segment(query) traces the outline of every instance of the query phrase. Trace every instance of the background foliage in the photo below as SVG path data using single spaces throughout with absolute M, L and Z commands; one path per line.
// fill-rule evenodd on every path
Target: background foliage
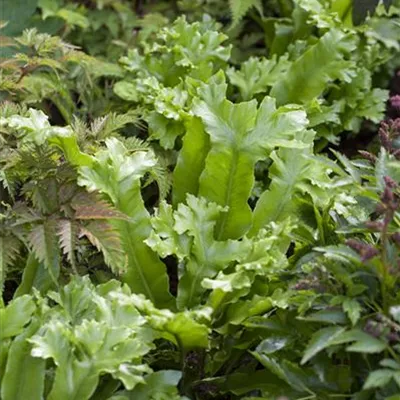
M 305 399 L 398 400 L 400 391 L 400 168 L 400 5 L 399 1 L 259 0 L 132 1 L 118 0 L 43 0 L 15 1 L 1 0 L 0 117 L 0 384 L 1 399 L 97 400 L 228 399 L 266 400 Z

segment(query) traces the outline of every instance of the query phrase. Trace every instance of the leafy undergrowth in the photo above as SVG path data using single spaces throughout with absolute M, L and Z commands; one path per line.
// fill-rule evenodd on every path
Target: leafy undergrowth
M 258 1 L 250 0 L 141 1 L 109 0 L 68 1 L 30 0 L 24 3 L 5 1 L 1 40 L 0 113 L 0 394 L 1 400 L 229 400 L 287 400 L 304 399 L 400 400 L 400 2 L 305 0 Z

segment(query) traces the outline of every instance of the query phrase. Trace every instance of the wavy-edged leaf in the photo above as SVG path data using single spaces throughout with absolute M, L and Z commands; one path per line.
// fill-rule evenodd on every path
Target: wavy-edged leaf
M 85 153 L 81 152 L 78 145 L 76 136 L 69 131 L 65 132 L 61 132 L 55 131 L 49 138 L 49 143 L 53 144 L 62 150 L 65 154 L 68 160 L 72 165 L 76 166 L 80 166 L 85 165 L 90 166 L 93 162 L 93 158 Z
M 201 302 L 201 297 L 205 290 L 200 283 L 206 278 L 212 278 L 220 271 L 226 268 L 230 262 L 244 258 L 252 246 L 247 240 L 233 240 L 219 241 L 215 240 L 214 230 L 221 212 L 225 212 L 222 207 L 214 203 L 208 202 L 203 198 L 198 198 L 188 193 L 186 201 L 187 205 L 180 203 L 174 214 L 171 206 L 163 203 L 158 212 L 152 220 L 154 230 L 145 242 L 162 256 L 173 254 L 177 256 L 182 263 L 182 275 L 179 281 L 177 304 L 180 309 L 193 307 Z
M 271 59 L 250 57 L 250 59 L 242 63 L 240 70 L 236 70 L 233 68 L 227 69 L 227 75 L 231 83 L 232 84 L 238 87 L 242 98 L 245 102 L 251 99 L 257 94 L 264 93 L 278 81 L 283 78 L 282 77 L 291 64 L 287 56 L 281 56 L 278 61 L 275 54 Z
M 373 15 L 380 1 L 378 0 L 353 0 L 353 5 L 352 14 L 353 20 L 355 25 L 358 25 L 364 22 L 368 15 Z M 388 10 L 393 1 L 391 0 L 383 0 L 383 3 L 386 9 Z
M 85 186 L 91 191 L 98 191 L 108 195 L 116 208 L 129 217 L 129 221 L 119 220 L 114 220 L 112 224 L 117 231 L 121 239 L 126 258 L 126 273 L 123 274 L 122 279 L 127 282 L 134 292 L 143 294 L 158 306 L 163 307 L 170 307 L 174 300 L 168 290 L 168 278 L 165 265 L 161 262 L 156 254 L 144 243 L 151 231 L 150 216 L 144 205 L 141 193 L 140 179 L 157 163 L 154 154 L 149 151 L 139 151 L 131 154 L 125 146 L 118 139 L 112 138 L 106 140 L 107 149 L 98 153 L 94 164 L 90 167 L 85 166 L 80 168 L 80 174 L 79 181 L 80 185 Z
M 181 399 L 178 393 L 178 384 L 182 376 L 182 372 L 173 370 L 161 370 L 150 374 L 145 377 L 145 383 L 140 384 L 132 391 L 127 394 L 129 400 L 147 400 L 155 397 L 162 396 L 171 400 L 177 400 Z
M 226 84 L 221 79 L 221 75 L 216 75 L 214 80 L 200 90 L 201 100 L 195 102 L 194 112 L 202 119 L 207 132 L 210 136 L 211 148 L 206 159 L 205 167 L 200 177 L 199 195 L 228 209 L 221 217 L 216 229 L 216 240 L 241 237 L 249 228 L 252 220 L 252 214 L 248 202 L 254 182 L 254 166 L 259 159 L 267 158 L 274 147 L 304 148 L 308 146 L 312 140 L 311 135 L 301 135 L 308 121 L 305 112 L 295 107 L 283 107 L 276 110 L 274 98 L 266 97 L 258 109 L 256 100 L 237 104 L 233 104 L 225 98 Z
M 33 357 L 53 360 L 55 375 L 50 392 L 47 396 L 47 400 L 89 400 L 95 391 L 101 375 L 108 373 L 115 379 L 122 381 L 127 390 L 133 389 L 136 384 L 144 381 L 143 375 L 151 372 L 150 368 L 142 363 L 142 357 L 151 349 L 154 336 L 143 318 L 135 307 L 129 289 L 114 281 L 95 287 L 87 277 L 75 277 L 65 286 L 50 295 L 56 305 L 49 304 L 53 318 L 46 319 L 37 333 L 29 341 L 33 346 L 31 353 Z
M 337 79 L 348 80 L 347 74 L 354 74 L 354 67 L 351 61 L 347 61 L 345 57 L 356 48 L 355 36 L 350 36 L 341 31 L 335 29 L 331 29 L 320 38 L 317 43 L 311 46 L 299 57 L 295 60 L 285 73 L 285 76 L 278 80 L 272 88 L 270 94 L 275 97 L 278 105 L 293 103 L 306 103 L 317 97 L 323 93 L 328 83 L 332 82 Z
M 180 347 L 185 351 L 197 348 L 207 348 L 209 345 L 209 339 L 210 329 L 208 325 L 210 321 L 210 315 L 211 309 L 207 308 L 201 308 L 196 310 L 177 312 L 174 313 L 169 310 L 156 308 L 151 302 L 140 295 L 132 295 L 129 299 L 135 306 L 139 310 L 147 316 L 147 319 L 151 327 L 159 331 L 160 336 L 174 343 Z

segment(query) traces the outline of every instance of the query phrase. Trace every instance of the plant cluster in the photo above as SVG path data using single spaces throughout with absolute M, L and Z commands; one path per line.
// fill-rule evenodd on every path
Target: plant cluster
M 400 400 L 400 90 L 396 71 L 400 71 L 400 2 L 370 2 L 364 9 L 357 0 L 230 0 L 229 7 L 221 0 L 138 1 L 112 0 L 68 1 L 29 0 L 22 11 L 17 5 L 8 6 L 3 26 L 0 86 L 0 394 L 1 400 L 210 400 L 328 400 L 338 398 L 357 400 Z M 350 139 L 357 143 L 358 152 L 349 151 Z M 11 16 L 22 13 L 18 27 Z

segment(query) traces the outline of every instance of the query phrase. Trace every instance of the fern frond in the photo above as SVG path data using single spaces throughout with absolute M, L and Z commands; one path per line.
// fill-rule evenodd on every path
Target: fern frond
M 112 225 L 105 221 L 93 221 L 88 224 L 80 228 L 80 237 L 86 236 L 91 243 L 103 254 L 105 263 L 111 268 L 114 273 L 121 273 L 125 272 L 126 266 L 126 259 L 121 247 L 121 241 L 118 232 L 114 229 Z
M 232 16 L 232 26 L 236 26 L 251 8 L 256 7 L 259 12 L 262 13 L 262 5 L 260 0 L 229 0 L 230 7 Z
M 0 170 L 0 183 L 7 192 L 12 200 L 16 199 L 15 198 L 15 182 L 12 182 L 9 178 L 5 170 Z
M 26 105 L 19 104 L 9 101 L 4 101 L 0 103 L 0 117 L 6 118 L 10 117 L 14 115 L 25 115 L 27 109 Z
M 94 193 L 81 192 L 74 196 L 71 204 L 73 209 L 75 210 L 75 218 L 82 220 L 96 220 L 119 219 L 127 219 L 127 216 L 122 213 L 114 208 L 114 207 Z
M 29 184 L 25 185 L 23 189 L 26 194 L 28 194 L 28 190 L 30 190 L 31 198 L 33 205 L 44 214 L 50 214 L 58 209 L 58 189 L 56 179 L 52 177 L 47 178 L 49 179 L 44 179 L 39 182 L 30 182 Z
M 28 241 L 31 248 L 39 261 L 43 262 L 54 282 L 55 282 L 56 284 L 60 269 L 60 254 L 57 237 L 57 222 L 54 220 L 47 220 L 42 224 L 35 226 L 28 235 Z
M 166 198 L 172 186 L 172 176 L 166 165 L 159 159 L 158 163 L 150 169 L 149 174 L 150 172 L 150 179 L 146 182 L 147 185 L 155 181 L 157 184 L 159 191 L 159 196 L 161 201 Z
M 127 138 L 124 140 L 124 144 L 126 148 L 130 151 L 145 151 L 149 150 L 150 146 L 151 145 L 147 142 L 142 140 L 134 136 Z
M 99 139 L 104 139 L 111 136 L 116 132 L 123 128 L 128 124 L 132 124 L 136 126 L 140 126 L 140 110 L 132 110 L 124 114 L 111 113 L 104 117 L 98 118 L 93 121 L 90 126 L 90 135 Z
M 4 237 L 0 235 L 0 293 L 2 293 L 4 285 L 6 279 L 7 269 L 13 261 L 14 262 L 18 255 L 20 247 L 20 241 L 16 237 L 10 236 Z
M 67 260 L 71 263 L 73 270 L 76 271 L 76 261 L 75 257 L 76 243 L 79 231 L 79 227 L 77 223 L 70 220 L 65 219 L 58 221 L 57 234 L 59 238 L 59 242 L 63 253 L 67 256 Z
M 71 128 L 74 133 L 75 133 L 80 140 L 84 140 L 87 136 L 87 135 L 89 128 L 88 124 L 86 122 L 74 115 L 72 120 L 71 123 Z

